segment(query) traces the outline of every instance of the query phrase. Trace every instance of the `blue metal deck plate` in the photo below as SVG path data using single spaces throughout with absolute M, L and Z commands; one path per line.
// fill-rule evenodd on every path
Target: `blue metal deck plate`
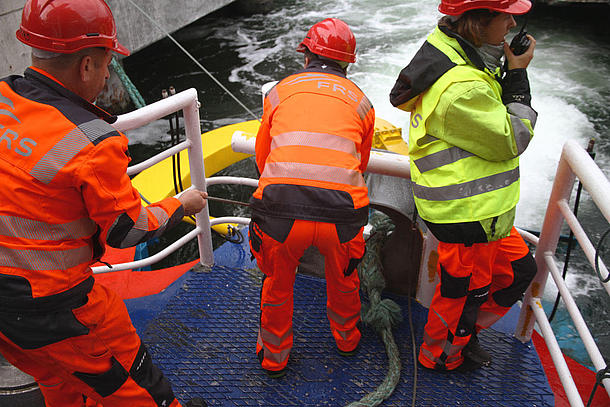
M 295 283 L 294 326 L 294 343 L 285 378 L 269 379 L 260 367 L 255 352 L 258 326 L 261 274 L 250 261 L 246 245 L 225 244 L 215 251 L 217 265 L 209 272 L 190 271 L 178 281 L 171 298 L 157 298 L 165 307 L 143 326 L 141 321 L 134 321 L 155 362 L 166 373 L 179 400 L 186 400 L 196 396 L 203 397 L 212 406 L 343 406 L 360 399 L 381 384 L 387 372 L 387 356 L 381 339 L 369 326 L 363 328 L 360 352 L 354 357 L 342 357 L 336 352 L 326 316 L 326 293 L 324 280 L 308 276 L 298 275 Z M 480 335 L 481 344 L 493 354 L 493 366 L 470 373 L 437 373 L 418 368 L 416 406 L 554 406 L 554 398 L 533 345 L 524 344 L 500 330 L 488 329 Z M 401 356 L 402 370 L 398 387 L 383 406 L 411 406 L 414 375 L 414 361 L 408 319 L 408 298 L 388 295 L 402 307 L 404 320 L 393 332 Z M 417 351 L 421 342 L 427 310 L 413 300 L 411 308 Z M 130 300 L 128 307 L 133 316 L 143 303 Z

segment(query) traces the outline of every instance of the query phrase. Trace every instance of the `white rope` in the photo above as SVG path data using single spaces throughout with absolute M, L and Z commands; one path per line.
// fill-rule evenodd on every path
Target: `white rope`
M 132 0 L 127 0 L 137 9 L 155 26 L 162 32 L 173 42 L 177 45 L 179 49 L 183 51 L 192 61 L 230 96 L 251 115 L 251 116 L 260 121 L 257 115 L 255 114 L 246 106 L 235 96 L 220 82 L 200 63 L 196 59 L 176 40 L 139 6 Z

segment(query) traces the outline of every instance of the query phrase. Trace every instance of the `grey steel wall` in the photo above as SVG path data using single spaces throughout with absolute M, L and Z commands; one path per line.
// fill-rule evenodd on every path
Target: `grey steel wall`
M 184 26 L 234 1 L 235 0 L 132 0 L 139 6 L 167 31 L 171 33 Z M 0 0 L 0 42 L 1 46 L 0 59 L 0 78 L 12 74 L 22 74 L 24 69 L 30 65 L 30 49 L 15 39 L 15 32 L 19 25 L 22 10 L 25 0 Z M 127 0 L 106 0 L 114 15 L 118 28 L 119 41 L 134 52 L 162 38 L 164 34 Z
M 20 43 L 15 37 L 15 32 L 18 28 L 21 16 L 21 11 L 25 0 L 0 0 L 0 42 L 1 46 L 0 59 L 0 78 L 9 74 L 22 73 L 24 68 L 29 65 L 29 58 L 30 52 L 28 48 Z

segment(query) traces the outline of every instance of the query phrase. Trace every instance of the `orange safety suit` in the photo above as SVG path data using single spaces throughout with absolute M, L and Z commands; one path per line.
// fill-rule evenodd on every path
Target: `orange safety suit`
M 463 363 L 462 349 L 466 346 L 472 335 L 490 326 L 506 314 L 515 302 L 519 300 L 536 273 L 536 266 L 527 246 L 514 226 L 509 236 L 492 242 L 466 244 L 439 242 L 437 270 L 440 276 L 430 307 L 423 340 L 418 359 L 426 367 L 441 370 L 452 370 Z
M 0 176 L 4 184 L 0 191 L 0 350 L 9 362 L 34 377 L 39 384 L 48 406 L 83 406 L 83 395 L 107 406 L 178 406 L 168 382 L 154 365 L 134 329 L 124 304 L 114 293 L 95 283 L 90 266 L 102 256 L 106 243 L 114 247 L 132 246 L 158 235 L 181 220 L 184 210 L 179 201 L 171 197 L 145 208 L 125 171 L 129 161 L 127 138 L 109 125 L 116 119 L 66 88 L 48 73 L 33 67 L 27 69 L 24 76 L 11 76 L 0 80 Z
M 355 270 L 364 253 L 362 228 L 368 221 L 368 192 L 362 175 L 367 167 L 374 130 L 374 110 L 368 99 L 358 87 L 346 78 L 343 70 L 332 62 L 313 60 L 306 69 L 282 80 L 269 92 L 264 101 L 264 112 L 256 143 L 256 164 L 261 174 L 258 187 L 252 198 L 252 221 L 250 227 L 250 245 L 259 267 L 265 275 L 261 295 L 261 320 L 256 350 L 264 370 L 279 371 L 286 366 L 293 341 L 292 323 L 293 303 L 293 285 L 299 260 L 309 246 L 316 246 L 325 257 L 325 273 L 327 284 L 327 312 L 332 333 L 338 348 L 343 351 L 352 351 L 359 343 L 360 333 L 356 325 L 360 317 L 359 278 Z

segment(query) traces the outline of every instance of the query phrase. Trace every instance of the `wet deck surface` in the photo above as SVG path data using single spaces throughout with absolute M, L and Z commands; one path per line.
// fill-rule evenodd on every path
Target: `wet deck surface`
M 260 367 L 255 352 L 258 325 L 261 276 L 253 264 L 245 245 L 225 244 L 215 252 L 217 264 L 210 272 L 189 271 L 163 294 L 147 300 L 128 300 L 127 304 L 137 329 L 148 346 L 155 362 L 164 372 L 172 383 L 176 395 L 181 401 L 200 395 L 212 406 L 344 406 L 363 397 L 382 383 L 387 372 L 387 358 L 381 338 L 368 326 L 363 328 L 360 352 L 355 356 L 347 358 L 337 354 L 326 316 L 325 280 L 298 275 L 295 284 L 294 327 L 294 343 L 285 378 L 269 379 Z M 554 398 L 533 345 L 522 343 L 501 330 L 489 329 L 480 335 L 481 344 L 491 352 L 494 359 L 491 367 L 468 373 L 440 373 L 417 369 L 416 406 L 554 406 Z M 413 353 L 408 318 L 408 298 L 388 295 L 402 307 L 404 321 L 393 332 L 401 356 L 402 370 L 398 387 L 383 406 L 410 406 L 412 402 L 414 375 Z M 411 308 L 417 350 L 421 342 L 427 310 L 413 300 Z

